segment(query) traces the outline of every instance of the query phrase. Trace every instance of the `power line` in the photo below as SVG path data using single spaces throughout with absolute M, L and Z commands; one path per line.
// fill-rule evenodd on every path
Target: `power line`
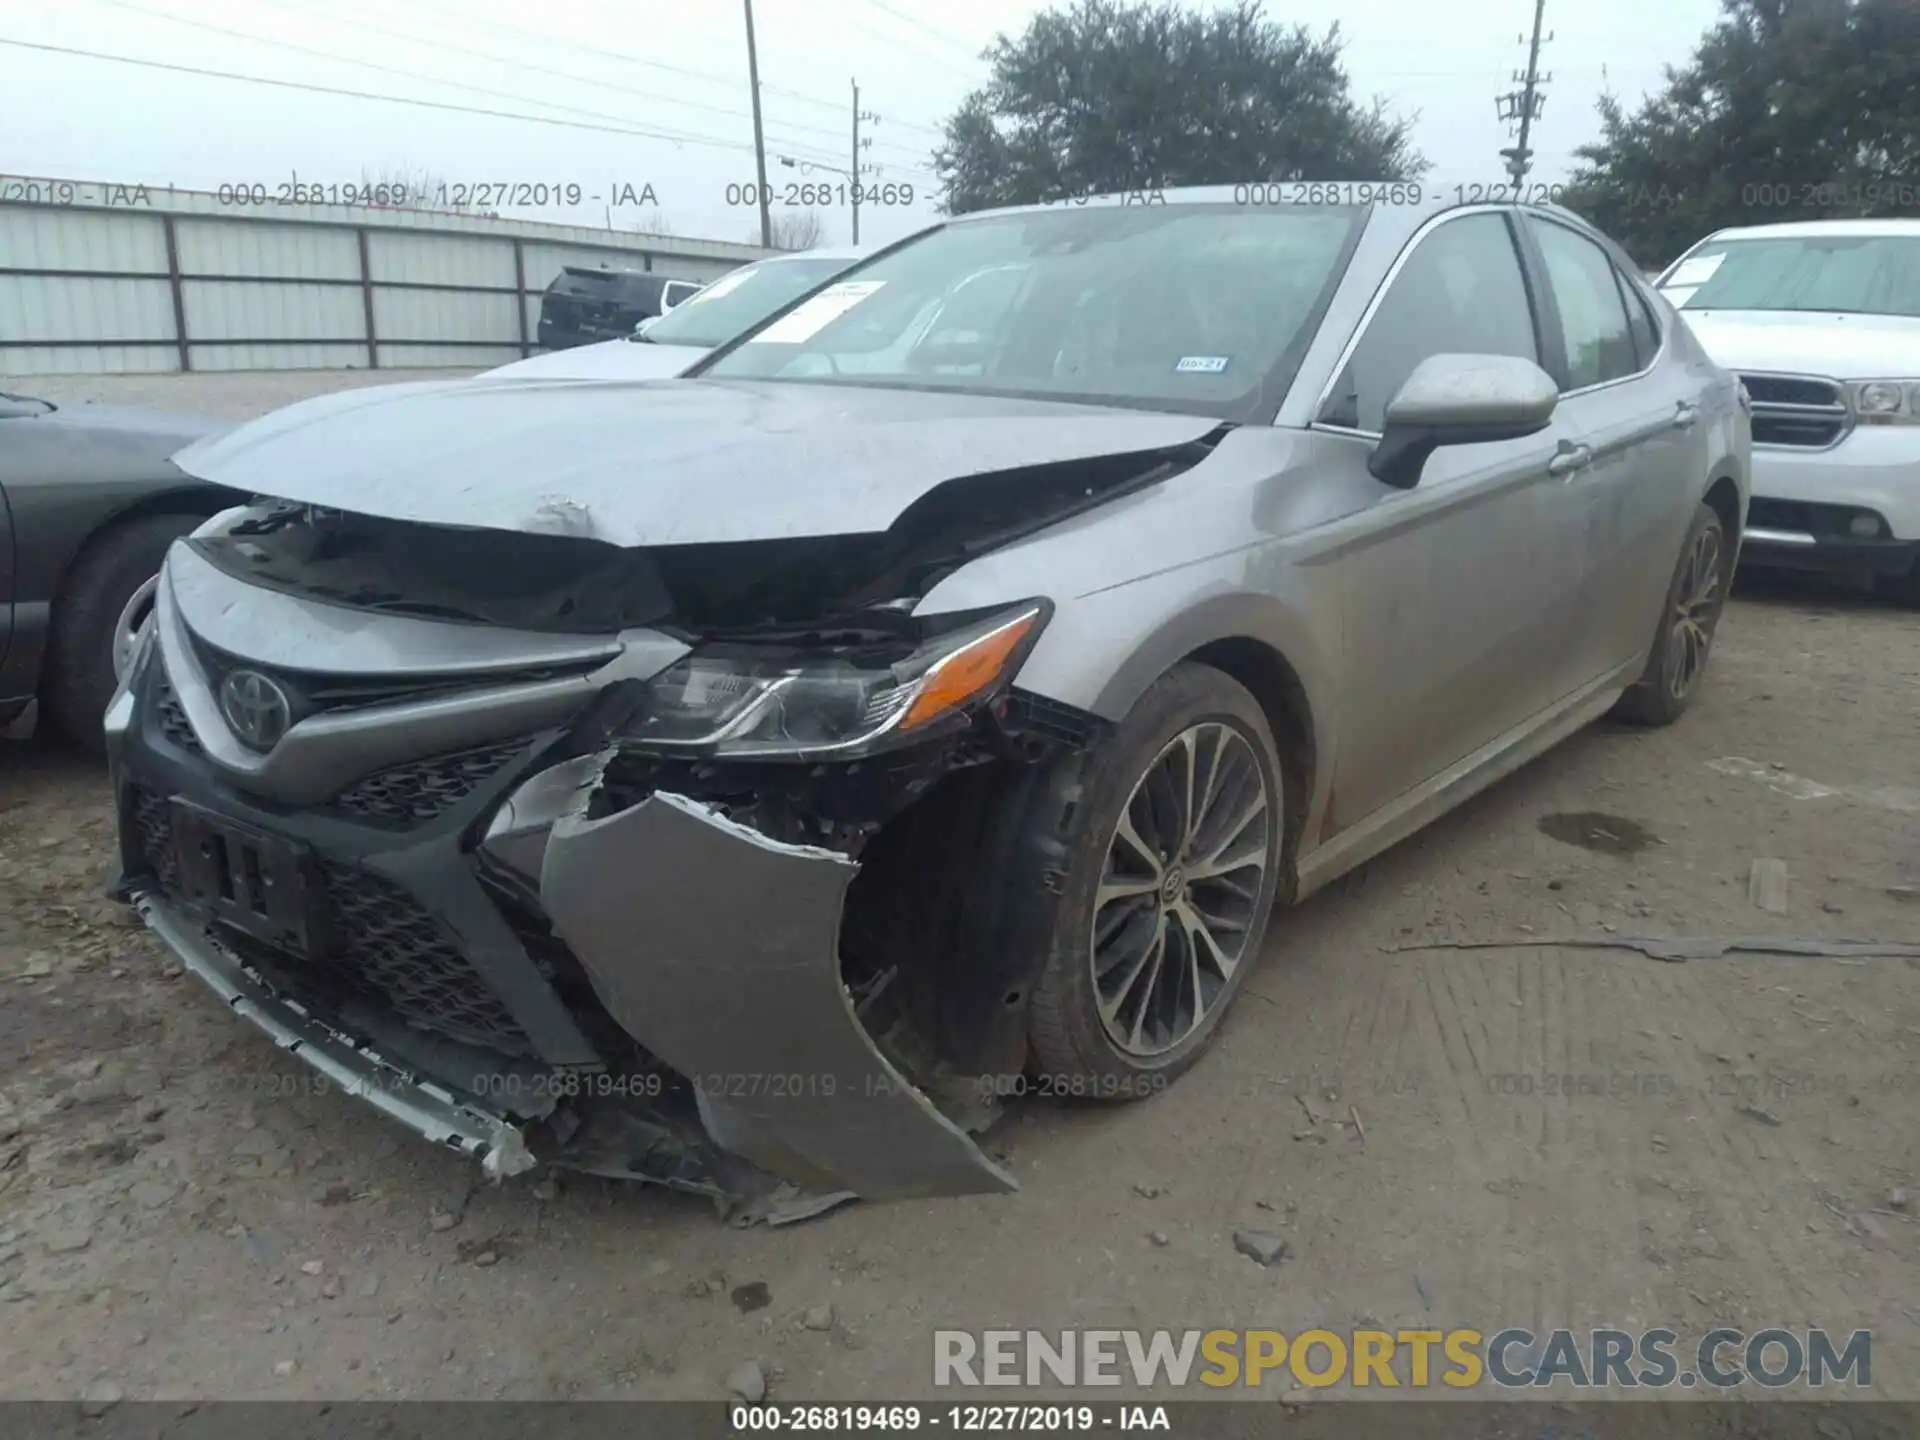
M 605 60 L 611 60 L 724 87 L 730 90 L 737 88 L 737 78 L 671 64 L 598 45 L 590 45 L 563 37 L 489 20 L 481 20 L 434 0 L 412 0 L 413 4 L 457 19 L 463 26 L 488 30 Z M 772 84 L 762 84 L 762 91 L 840 115 L 845 105 Z M 940 128 L 889 117 L 889 123 L 938 135 L 945 133 Z M 792 122 L 779 121 L 784 127 Z
M 628 127 L 631 133 L 690 143 L 702 141 L 719 144 L 718 138 L 643 126 L 626 116 L 592 110 L 517 93 L 501 91 L 319 49 L 152 10 L 126 0 L 99 0 L 99 3 L 259 45 L 420 82 L 435 84 L 488 98 L 538 106 L 595 121 L 609 122 Z M 723 142 L 731 147 L 746 148 L 735 142 Z
M 942 67 L 955 77 L 972 84 L 972 78 L 963 74 L 952 61 L 947 58 L 909 44 L 901 38 L 879 30 L 847 15 L 842 14 L 838 17 L 839 22 L 853 27 L 882 42 L 893 46 L 925 63 Z
M 646 99 L 738 119 L 749 118 L 747 112 L 674 97 L 529 62 L 523 59 L 457 45 L 441 39 L 425 37 L 356 19 L 352 26 L 370 33 L 386 35 L 447 52 L 511 65 L 519 69 Z M 127 0 L 99 0 L 99 3 L 117 5 L 181 23 L 203 25 L 199 22 L 132 4 Z M 781 121 L 784 128 L 839 138 L 838 129 Z M 284 0 L 258 0 L 275 8 L 291 10 Z M 242 38 L 270 43 L 261 37 L 245 34 Z
M 884 0 L 867 0 L 875 8 L 935 38 L 968 52 L 970 59 L 978 59 L 980 48 L 968 43 L 893 7 Z
M 550 116 L 524 114 L 483 107 L 375 93 L 309 83 L 245 75 L 204 67 L 149 60 L 78 48 L 0 37 L 0 46 L 107 61 L 137 67 L 305 92 L 554 126 L 562 128 L 665 140 L 674 143 L 748 152 L 752 147 L 740 142 L 713 137 L 630 126 L 601 124 Z

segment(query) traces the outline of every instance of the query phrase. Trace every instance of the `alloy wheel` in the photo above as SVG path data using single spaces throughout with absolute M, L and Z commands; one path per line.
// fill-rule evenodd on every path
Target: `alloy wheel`
M 124 682 L 135 651 L 141 630 L 151 615 L 159 578 L 155 576 L 142 583 L 129 598 L 117 619 L 111 642 L 111 662 L 116 681 Z
M 1666 690 L 1676 701 L 1686 698 L 1703 672 L 1724 597 L 1720 531 L 1710 526 L 1698 533 L 1687 555 L 1672 617 L 1664 665 Z
M 1272 829 L 1280 823 L 1279 802 L 1252 742 L 1233 725 L 1211 720 L 1185 728 L 1164 747 L 1134 786 L 1110 839 L 1092 913 L 1090 956 L 1094 994 L 1105 1033 L 1121 1052 L 1142 1058 L 1165 1054 L 1195 1033 L 1214 1012 L 1242 962 L 1269 866 Z

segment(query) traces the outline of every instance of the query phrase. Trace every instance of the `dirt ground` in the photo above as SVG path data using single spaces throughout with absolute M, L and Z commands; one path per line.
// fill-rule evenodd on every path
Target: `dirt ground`
M 1116 1111 L 1021 1102 L 989 1137 L 1022 1186 L 1013 1196 L 853 1206 L 789 1229 L 733 1231 L 691 1199 L 600 1181 L 522 1177 L 496 1188 L 339 1094 L 312 1094 L 305 1069 L 238 1022 L 104 897 L 113 839 L 103 773 L 41 745 L 0 752 L 0 1398 L 721 1397 L 729 1369 L 759 1360 L 778 1399 L 931 1396 L 935 1327 L 1440 1327 L 1669 1326 L 1691 1337 L 1717 1325 L 1871 1328 L 1877 1393 L 1920 1398 L 1920 961 L 1740 955 L 1667 964 L 1633 951 L 1555 945 L 1568 937 L 1766 935 L 1920 942 L 1920 616 L 1807 584 L 1750 586 L 1726 614 L 1705 693 L 1693 714 L 1666 732 L 1594 727 L 1273 925 L 1262 966 L 1211 1055 L 1163 1097 Z M 247 414 L 247 377 L 32 384 L 53 398 L 129 398 Z M 1750 901 L 1749 871 L 1759 858 L 1786 862 L 1786 913 Z M 1265 1269 L 1234 1250 L 1236 1226 L 1284 1235 L 1290 1256 Z

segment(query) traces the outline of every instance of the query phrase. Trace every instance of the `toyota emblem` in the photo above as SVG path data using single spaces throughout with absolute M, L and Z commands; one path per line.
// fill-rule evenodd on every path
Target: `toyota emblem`
M 292 721 L 292 703 L 285 689 L 269 677 L 256 671 L 243 669 L 229 672 L 222 681 L 218 696 L 221 712 L 231 730 L 242 742 L 257 750 L 270 750 L 284 736 Z

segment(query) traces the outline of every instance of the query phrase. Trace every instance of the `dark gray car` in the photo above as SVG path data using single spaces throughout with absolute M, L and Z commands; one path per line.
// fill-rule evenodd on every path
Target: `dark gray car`
M 192 474 L 267 495 L 172 548 L 145 634 L 110 712 L 126 896 L 236 1014 L 417 1131 L 508 1174 L 544 1161 L 719 1193 L 792 1215 L 843 1199 L 1007 1188 L 1013 1180 L 970 1136 L 1004 1096 L 1150 1097 L 1200 1057 L 1257 961 L 1274 904 L 1296 902 L 1602 714 L 1670 724 L 1697 694 L 1746 515 L 1750 432 L 1738 389 L 1613 245 L 1562 210 L 1445 203 L 1413 186 L 1272 186 L 969 215 L 937 224 L 843 273 L 672 380 L 471 380 L 363 391 L 295 406 L 182 454 Z
M 188 415 L 92 404 L 60 405 L 19 394 L 0 393 L 0 731 L 27 732 L 41 711 L 70 740 L 92 749 L 102 744 L 101 718 L 114 689 L 113 654 L 118 626 L 131 598 L 157 571 L 169 544 L 233 499 L 229 490 L 185 475 L 167 458 L 181 447 L 222 427 L 216 422 Z

